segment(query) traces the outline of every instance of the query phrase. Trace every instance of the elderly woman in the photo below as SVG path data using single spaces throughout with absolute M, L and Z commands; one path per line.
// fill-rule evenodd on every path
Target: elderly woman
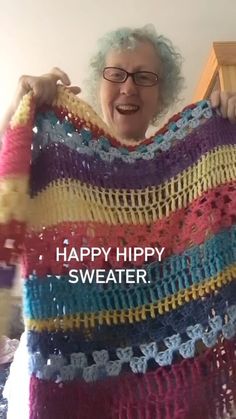
M 178 96 L 183 86 L 183 79 L 181 75 L 181 56 L 176 51 L 170 41 L 163 36 L 158 36 L 150 25 L 141 29 L 119 29 L 106 35 L 100 41 L 98 53 L 90 61 L 90 77 L 87 81 L 88 85 L 86 94 L 93 107 L 101 114 L 105 121 L 114 131 L 117 136 L 121 138 L 141 140 L 145 138 L 146 132 L 149 126 L 157 121 L 170 108 L 178 101 Z M 52 103 L 55 96 L 58 82 L 60 82 L 69 88 L 73 93 L 77 94 L 82 90 L 77 86 L 70 86 L 70 80 L 67 74 L 55 66 L 48 74 L 38 77 L 24 75 L 20 77 L 16 93 L 0 127 L 0 132 L 3 132 L 5 128 L 21 99 L 28 91 L 33 90 L 38 105 Z M 232 123 L 236 123 L 236 94 L 231 92 L 223 92 L 215 91 L 211 95 L 212 106 L 219 109 L 223 117 L 229 119 Z
M 181 75 L 181 56 L 175 50 L 171 42 L 162 36 L 158 36 L 153 28 L 149 26 L 141 29 L 119 29 L 106 35 L 100 42 L 98 53 L 91 59 L 87 94 L 92 105 L 101 115 L 116 137 L 126 143 L 134 140 L 139 143 L 144 140 L 149 126 L 155 124 L 177 101 L 183 85 L 183 79 Z M 166 394 L 169 379 L 168 368 L 159 373 L 159 388 L 155 387 L 156 383 L 150 374 L 148 380 L 142 379 L 143 387 L 147 394 L 148 403 L 145 402 L 144 390 L 136 389 L 140 376 L 136 381 L 131 378 L 130 385 L 136 402 L 141 397 L 143 401 L 143 406 L 139 401 L 139 407 L 137 411 L 135 405 L 129 402 L 118 408 L 109 406 L 111 393 L 114 401 L 114 394 L 123 392 L 117 387 L 122 386 L 125 381 L 119 381 L 110 388 L 110 384 L 104 384 L 103 391 L 96 395 L 96 383 L 92 390 L 81 386 L 79 393 L 74 392 L 72 397 L 69 384 L 66 393 L 61 393 L 65 403 L 71 403 L 71 410 L 69 419 L 99 418 L 108 419 L 159 419 L 174 418 L 178 419 L 203 418 L 204 410 L 202 406 L 191 407 L 191 402 L 187 400 L 178 400 L 171 407 L 171 394 Z M 69 76 L 55 66 L 48 74 L 38 77 L 24 76 L 20 78 L 16 94 L 1 126 L 3 132 L 5 128 L 21 99 L 26 93 L 32 90 L 38 106 L 45 104 L 51 104 L 57 93 L 57 84 L 61 83 L 75 94 L 80 93 L 80 88 L 76 86 L 71 86 Z M 236 123 L 236 95 L 232 93 L 220 92 L 214 92 L 211 96 L 212 106 L 219 108 L 222 116 L 229 119 L 232 123 Z M 22 417 L 27 418 L 26 413 L 19 413 L 21 408 L 16 402 L 16 393 L 18 402 L 22 402 L 25 397 L 19 397 L 20 391 L 17 380 L 12 371 L 12 379 L 17 385 L 14 390 L 14 382 L 9 407 L 9 418 Z M 87 408 L 90 402 L 86 390 L 92 396 L 89 416 L 80 411 L 76 413 L 76 398 L 84 396 L 87 401 Z M 24 341 L 17 355 L 15 365 L 16 374 L 22 375 L 20 362 L 23 358 L 24 346 Z M 159 408 L 156 407 L 155 391 L 168 399 L 168 407 L 162 406 L 162 400 L 158 400 Z M 177 383 L 172 383 L 173 387 L 182 385 L 177 377 L 177 366 L 172 377 Z M 186 382 L 188 375 L 186 366 L 186 376 L 182 378 L 185 385 L 183 399 L 186 397 Z M 205 374 L 204 365 L 200 369 L 196 368 L 196 374 Z M 46 419 L 50 417 L 45 412 L 44 416 L 37 416 L 38 419 Z M 201 393 L 201 388 L 196 387 L 197 393 Z M 181 411 L 182 401 L 185 408 Z M 49 399 L 54 396 L 49 392 Z M 123 356 L 129 356 L 127 351 Z M 156 368 L 152 365 L 149 370 Z M 204 394 L 204 381 L 202 389 Z M 194 382 L 189 382 L 190 387 Z M 130 327 L 130 333 L 134 330 Z M 200 346 L 197 352 L 201 352 Z M 106 403 L 102 401 L 107 398 Z M 98 326 L 98 336 L 100 331 Z

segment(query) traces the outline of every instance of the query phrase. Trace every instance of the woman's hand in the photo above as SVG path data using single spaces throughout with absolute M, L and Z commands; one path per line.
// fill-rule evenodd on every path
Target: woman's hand
M 217 91 L 212 92 L 211 96 L 210 97 L 211 104 L 213 108 L 218 108 L 223 118 L 228 118 L 231 123 L 236 123 L 236 92 L 221 92 L 217 90 Z
M 43 104 L 51 104 L 55 98 L 57 92 L 57 88 L 58 82 L 63 85 L 67 86 L 69 90 L 75 94 L 81 93 L 80 87 L 76 86 L 72 86 L 69 78 L 67 74 L 55 66 L 49 73 L 43 75 L 38 77 L 25 75 L 21 76 L 18 82 L 16 92 L 3 118 L 0 122 L 0 137 L 4 132 L 10 120 L 18 106 L 23 96 L 32 90 L 36 101 L 36 106 L 39 106 Z
M 11 106 L 12 111 L 14 112 L 23 96 L 31 90 L 33 91 L 36 101 L 37 106 L 44 104 L 50 105 L 53 101 L 56 95 L 58 82 L 66 86 L 75 94 L 80 93 L 81 89 L 77 86 L 70 86 L 71 82 L 67 74 L 55 66 L 50 72 L 39 77 L 24 75 L 20 77 L 17 88 L 16 93 L 13 99 Z

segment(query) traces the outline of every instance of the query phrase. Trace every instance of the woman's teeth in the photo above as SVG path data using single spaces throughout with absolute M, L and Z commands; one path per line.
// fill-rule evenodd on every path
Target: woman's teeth
M 139 110 L 139 106 L 135 105 L 118 105 L 116 108 L 117 111 L 122 114 L 131 114 L 137 112 Z

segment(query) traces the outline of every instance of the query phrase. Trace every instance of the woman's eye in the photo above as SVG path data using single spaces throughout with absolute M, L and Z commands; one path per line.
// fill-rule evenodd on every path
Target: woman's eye
M 122 77 L 121 73 L 117 72 L 115 72 L 111 73 L 111 75 L 112 77 L 117 79 L 122 78 Z
M 150 79 L 150 77 L 149 76 L 144 74 L 141 74 L 137 77 L 141 80 L 146 81 Z

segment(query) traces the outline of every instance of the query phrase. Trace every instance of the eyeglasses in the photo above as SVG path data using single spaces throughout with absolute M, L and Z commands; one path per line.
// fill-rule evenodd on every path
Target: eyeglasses
M 120 68 L 114 67 L 105 67 L 103 71 L 103 78 L 111 82 L 116 83 L 123 83 L 129 78 L 127 77 L 131 77 L 134 83 L 139 86 L 143 86 L 150 87 L 155 85 L 158 83 L 159 79 L 158 75 L 152 72 L 146 71 L 139 71 L 131 73 L 124 70 Z

